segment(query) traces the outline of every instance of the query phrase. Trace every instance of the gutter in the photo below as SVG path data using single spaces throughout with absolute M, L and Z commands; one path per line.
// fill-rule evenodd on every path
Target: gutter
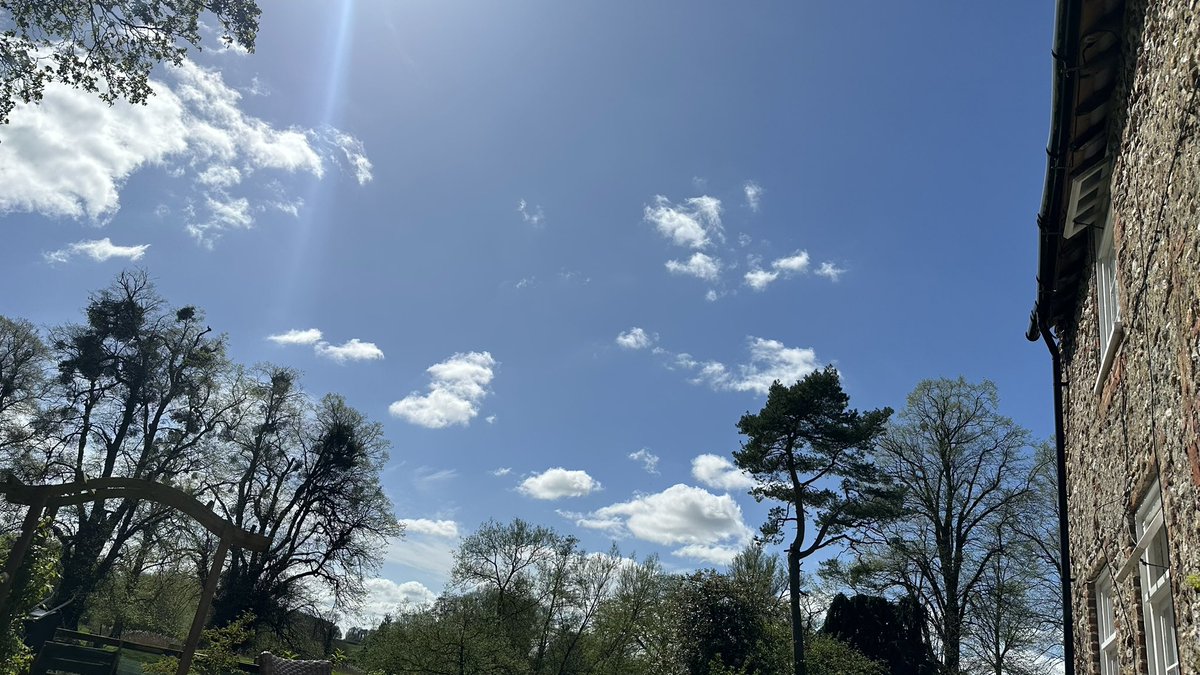
M 1060 550 L 1060 569 L 1063 634 L 1064 675 L 1075 675 L 1075 648 L 1067 501 L 1065 439 L 1063 415 L 1063 390 L 1061 353 L 1051 334 L 1057 279 L 1058 254 L 1064 225 L 1058 218 L 1063 211 L 1064 190 L 1068 171 L 1070 132 L 1074 114 L 1078 75 L 1079 29 L 1083 0 L 1058 0 L 1055 23 L 1054 66 L 1050 139 L 1047 148 L 1047 168 L 1041 208 L 1037 220 L 1040 236 L 1036 301 L 1026 336 L 1031 341 L 1043 340 L 1050 352 L 1053 378 Z

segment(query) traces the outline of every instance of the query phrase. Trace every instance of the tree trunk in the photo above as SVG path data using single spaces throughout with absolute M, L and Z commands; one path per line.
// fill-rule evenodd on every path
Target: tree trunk
M 944 675 L 959 675 L 961 662 L 961 644 L 962 612 L 956 597 L 948 593 L 944 617 L 945 634 L 943 647 L 944 651 L 943 669 Z
M 788 565 L 790 600 L 790 609 L 792 628 L 794 675 L 806 675 L 806 666 L 803 640 L 804 628 L 800 608 L 799 599 L 800 571 L 799 542 L 795 542 L 788 550 Z

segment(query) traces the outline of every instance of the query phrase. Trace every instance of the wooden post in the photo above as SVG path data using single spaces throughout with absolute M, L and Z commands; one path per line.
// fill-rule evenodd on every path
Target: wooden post
M 197 610 L 182 653 L 176 675 L 187 675 L 205 623 L 230 544 L 230 535 L 229 531 L 223 531 L 215 553 L 213 563 L 205 583 Z
M 4 570 L 4 576 L 0 581 L 0 621 L 7 623 L 11 609 L 9 605 L 16 577 L 37 531 L 47 500 L 46 492 L 41 492 L 34 497 L 27 511 L 22 527 L 21 535 L 14 543 L 9 553 Z

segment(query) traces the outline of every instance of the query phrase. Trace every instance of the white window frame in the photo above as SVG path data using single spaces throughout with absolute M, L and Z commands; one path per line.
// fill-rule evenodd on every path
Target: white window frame
M 1116 260 L 1112 221 L 1112 210 L 1110 206 L 1106 215 L 1103 229 L 1098 238 L 1095 259 L 1096 303 L 1100 342 L 1100 367 L 1094 391 L 1098 394 L 1110 369 L 1123 336 L 1123 329 L 1119 307 L 1119 295 L 1116 271 Z
M 1114 587 L 1111 574 L 1106 570 L 1094 584 L 1096 599 L 1097 622 L 1100 665 L 1100 675 L 1120 675 L 1120 664 L 1114 609 Z
M 1133 555 L 1137 562 L 1140 574 L 1147 661 L 1149 675 L 1179 675 L 1180 669 L 1170 579 L 1169 558 L 1162 506 L 1160 486 L 1157 479 L 1144 498 L 1136 516 L 1135 527 L 1138 543 Z

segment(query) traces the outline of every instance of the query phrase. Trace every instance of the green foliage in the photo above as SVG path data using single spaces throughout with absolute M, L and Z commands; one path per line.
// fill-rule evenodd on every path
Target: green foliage
M 50 3 L 39 0 L 0 0 L 0 15 L 5 16 L 4 29 L 0 34 L 0 123 L 5 123 L 18 100 L 27 103 L 40 101 L 47 83 L 58 82 L 99 94 L 109 104 L 121 98 L 143 104 L 152 93 L 148 76 L 158 62 L 181 64 L 189 46 L 201 46 L 201 12 L 210 12 L 223 27 L 222 43 L 253 51 L 260 11 L 255 0 L 217 0 L 202 2 L 179 2 L 168 0 L 115 0 L 97 3 L 90 0 L 66 0 Z
M 806 662 L 808 675 L 887 675 L 888 669 L 883 663 L 870 659 L 847 644 L 829 635 L 815 633 L 807 636 Z
M 1194 573 L 1189 573 L 1185 579 L 1185 584 L 1193 590 L 1200 592 L 1200 574 Z
M 10 599 L 10 617 L 0 617 L 0 675 L 17 675 L 26 672 L 34 657 L 23 641 L 22 621 L 35 605 L 49 597 L 60 576 L 58 557 L 59 549 L 50 531 L 50 520 L 45 520 L 40 524 L 15 580 Z M 11 535 L 0 538 L 0 570 L 5 565 L 16 537 Z
M 254 636 L 251 627 L 254 621 L 253 615 L 247 613 L 240 616 L 233 622 L 223 627 L 205 629 L 202 633 L 201 643 L 204 649 L 196 652 L 189 672 L 196 675 L 232 675 L 241 672 L 238 666 L 241 660 L 237 654 L 237 649 L 248 642 Z M 142 666 L 143 673 L 161 675 L 173 675 L 179 667 L 179 660 L 174 657 L 165 657 L 153 663 Z
M 769 389 L 767 402 L 758 414 L 745 413 L 736 425 L 745 439 L 740 450 L 733 453 L 736 466 L 751 473 L 757 483 L 750 493 L 759 501 L 766 499 L 776 502 L 761 529 L 761 542 L 779 543 L 784 540 L 789 523 L 794 527 L 794 536 L 788 547 L 787 561 L 790 593 L 794 673 L 804 675 L 806 664 L 803 649 L 803 619 L 800 608 L 800 562 L 822 548 L 855 541 L 857 530 L 871 523 L 889 520 L 899 516 L 901 493 L 876 466 L 871 455 L 892 411 L 888 407 L 864 412 L 849 408 L 849 398 L 843 390 L 837 370 L 831 366 L 815 371 L 788 388 L 776 381 Z
M 899 495 L 876 467 L 870 455 L 892 411 L 888 407 L 862 413 L 848 407 L 849 399 L 842 389 L 838 373 L 832 366 L 812 373 L 788 388 L 776 382 L 769 389 L 767 402 L 758 414 L 746 414 L 738 421 L 738 431 L 748 439 L 732 454 L 738 467 L 750 472 L 758 482 L 751 492 L 756 499 L 777 501 L 761 531 L 763 540 L 774 543 L 783 541 L 785 523 L 811 518 L 817 526 L 811 537 L 801 541 L 805 528 L 798 528 L 796 541 L 792 545 L 801 559 L 822 548 L 850 538 L 850 531 L 860 523 L 889 517 L 897 513 Z

